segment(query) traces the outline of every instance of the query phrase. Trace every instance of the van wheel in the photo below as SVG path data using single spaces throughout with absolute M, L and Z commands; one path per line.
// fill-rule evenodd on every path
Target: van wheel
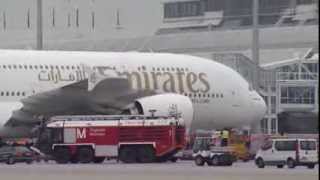
M 261 158 L 259 158 L 256 160 L 256 164 L 258 168 L 264 168 L 265 166 L 264 160 Z
M 288 168 L 293 169 L 291 168 L 295 168 L 296 164 L 294 160 L 290 158 L 287 160 L 287 164 Z
M 315 164 L 311 164 L 307 166 L 309 169 L 314 169 L 315 168 Z
M 65 147 L 59 147 L 55 148 L 54 152 L 54 156 L 57 163 L 61 164 L 65 164 L 68 163 L 71 157 L 71 155 L 69 149 Z
M 198 166 L 204 166 L 205 162 L 203 158 L 201 156 L 197 156 L 195 159 L 195 164 Z
M 129 147 L 124 147 L 120 149 L 119 157 L 120 161 L 124 162 L 125 163 L 135 163 L 137 158 L 137 153 L 136 148 L 132 147 L 127 146 Z
M 26 164 L 32 164 L 33 161 L 32 160 L 28 160 L 27 159 Z
M 282 165 L 277 165 L 277 168 L 283 168 L 285 166 L 281 164 Z
M 94 153 L 92 149 L 93 148 L 87 147 L 84 147 L 80 148 L 77 152 L 77 158 L 80 164 L 81 163 L 88 163 L 92 162 L 94 157 Z
M 14 157 L 10 157 L 8 158 L 6 163 L 9 165 L 15 164 L 15 160 Z

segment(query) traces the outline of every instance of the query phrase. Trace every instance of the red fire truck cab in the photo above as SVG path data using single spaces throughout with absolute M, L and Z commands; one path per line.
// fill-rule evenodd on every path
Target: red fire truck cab
M 144 116 L 134 116 L 128 115 L 116 116 L 96 115 L 94 116 L 57 116 L 53 117 L 45 125 L 38 141 L 40 146 L 46 144 L 51 154 L 58 163 L 88 163 L 92 162 L 99 163 L 103 162 L 106 157 L 108 159 L 115 158 L 125 163 L 146 163 L 170 160 L 173 160 L 175 154 L 185 146 L 185 127 L 182 118 L 172 117 Z

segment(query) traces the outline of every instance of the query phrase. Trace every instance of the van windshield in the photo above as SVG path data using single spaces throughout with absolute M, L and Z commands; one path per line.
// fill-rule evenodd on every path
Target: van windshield
M 300 144 L 300 148 L 303 150 L 316 150 L 316 145 L 315 141 L 301 141 Z

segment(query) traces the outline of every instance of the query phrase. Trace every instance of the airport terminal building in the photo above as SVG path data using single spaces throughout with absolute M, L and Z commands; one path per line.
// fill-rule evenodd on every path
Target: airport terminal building
M 71 0 L 65 1 L 44 2 L 44 7 L 47 11 L 44 18 L 45 42 L 44 49 L 79 50 L 164 52 L 189 54 L 212 59 L 232 67 L 251 83 L 254 78 L 254 71 L 259 70 L 259 92 L 265 99 L 268 109 L 265 117 L 261 122 L 259 126 L 262 132 L 270 134 L 279 133 L 319 133 L 318 124 L 319 105 L 318 107 L 319 52 L 318 48 L 319 26 L 318 0 L 259 0 L 260 62 L 259 68 L 253 63 L 251 54 L 252 30 L 252 0 L 164 0 L 140 3 L 127 7 L 120 3 L 113 6 L 102 0 L 94 0 L 83 2 Z M 21 12 L 20 20 L 16 20 L 8 12 L 13 6 L 8 3 L 2 7 L 0 2 L 0 39 L 4 39 L 0 44 L 0 48 L 35 48 L 35 25 L 34 14 L 35 4 L 29 3 Z M 11 31 L 16 33 L 18 40 L 14 41 L 6 38 Z M 139 16 L 130 15 L 131 11 L 138 12 Z M 63 9 L 60 14 L 54 13 L 58 8 Z M 150 27 L 144 27 L 144 23 L 150 23 Z M 143 6 L 153 7 L 153 11 Z

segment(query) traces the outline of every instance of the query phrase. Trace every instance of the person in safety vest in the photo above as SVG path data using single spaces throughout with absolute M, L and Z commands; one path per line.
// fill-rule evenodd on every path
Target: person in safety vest
M 228 146 L 229 135 L 229 131 L 225 129 L 222 131 L 221 132 L 221 138 L 222 136 L 221 146 Z

